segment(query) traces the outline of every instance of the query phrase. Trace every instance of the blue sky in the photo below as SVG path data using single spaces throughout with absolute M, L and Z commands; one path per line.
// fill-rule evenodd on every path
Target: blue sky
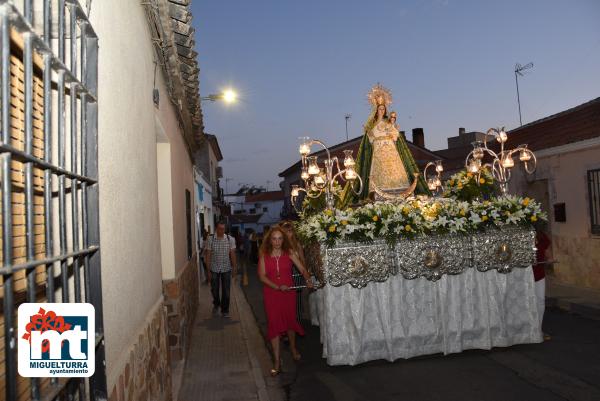
M 277 174 L 298 160 L 297 137 L 306 135 L 320 139 L 330 145 L 346 140 L 344 115 L 350 113 L 349 134 L 351 138 L 360 135 L 369 111 L 366 94 L 377 81 L 391 89 L 401 128 L 409 133 L 415 126 L 424 128 L 426 146 L 433 150 L 446 148 L 446 137 L 457 135 L 458 128 L 483 131 L 493 126 L 519 126 L 514 71 L 515 63 L 534 62 L 534 68 L 519 81 L 524 124 L 585 102 L 600 96 L 600 0 L 517 0 L 494 1 L 419 0 L 406 1 L 362 0 L 331 1 L 241 0 L 197 1 L 192 2 L 200 71 L 200 92 L 205 96 L 230 86 L 236 88 L 241 97 L 239 104 L 228 106 L 221 103 L 202 102 L 206 132 L 217 135 L 224 156 L 223 167 L 229 191 L 236 190 L 241 182 L 278 188 Z

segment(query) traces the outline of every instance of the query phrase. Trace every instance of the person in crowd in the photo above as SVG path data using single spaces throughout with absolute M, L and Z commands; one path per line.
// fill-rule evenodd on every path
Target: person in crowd
M 209 283 L 209 272 L 207 267 L 206 252 L 207 247 L 208 243 L 207 242 L 210 236 L 210 228 L 209 226 L 209 230 L 207 230 L 203 228 L 202 231 L 202 238 L 201 257 L 202 267 L 204 271 L 204 275 L 205 279 L 204 283 L 207 284 Z
M 211 290 L 213 298 L 213 313 L 217 313 L 220 307 L 223 317 L 229 318 L 230 291 L 232 275 L 235 279 L 237 272 L 237 263 L 235 251 L 236 247 L 234 238 L 225 233 L 226 226 L 224 222 L 218 222 L 215 230 L 216 234 L 210 237 L 207 242 L 206 253 L 206 260 L 209 280 L 211 284 Z
M 548 261 L 548 251 L 551 245 L 551 241 L 540 224 L 536 229 L 537 264 L 533 266 L 533 272 L 535 283 L 535 289 L 539 321 L 540 328 L 541 330 L 545 309 L 545 268 Z M 546 341 L 551 339 L 550 335 L 544 333 L 544 339 Z
M 258 267 L 258 276 L 263 285 L 264 305 L 268 323 L 267 336 L 272 346 L 274 357 L 274 366 L 270 372 L 272 376 L 279 375 L 281 367 L 280 336 L 287 334 L 293 359 L 297 361 L 302 357 L 296 347 L 296 341 L 295 334 L 304 335 L 304 331 L 296 318 L 296 293 L 289 290 L 292 285 L 292 264 L 296 265 L 306 281 L 307 287 L 312 288 L 312 283 L 309 275 L 298 255 L 292 248 L 286 235 L 280 227 L 275 226 L 265 234 L 260 251 Z
M 306 265 L 303 249 L 295 233 L 293 223 L 290 221 L 283 221 L 280 225 L 286 235 L 291 247 L 296 253 L 304 266 Z M 296 289 L 297 298 L 296 305 L 297 319 L 299 323 L 301 323 L 302 315 L 302 289 Z M 294 286 L 298 287 L 304 284 L 302 275 L 296 265 L 293 265 L 292 276 Z

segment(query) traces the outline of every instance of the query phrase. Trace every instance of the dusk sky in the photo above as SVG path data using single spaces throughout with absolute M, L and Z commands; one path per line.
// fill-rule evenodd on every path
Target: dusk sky
M 194 0 L 192 4 L 200 70 L 200 92 L 203 97 L 233 86 L 242 97 L 237 104 L 228 106 L 219 102 L 202 102 L 206 133 L 216 134 L 224 157 L 222 187 L 234 192 L 243 183 L 279 188 L 279 173 L 299 159 L 297 137 L 305 135 L 320 139 L 331 146 L 346 139 L 344 115 L 352 114 L 348 129 L 350 139 L 359 135 L 370 110 L 365 94 L 378 82 L 391 89 L 400 125 L 410 140 L 412 128 L 423 127 L 425 134 L 425 146 L 432 150 L 446 148 L 446 137 L 457 135 L 459 127 L 479 131 L 498 126 L 514 128 L 519 125 L 514 72 L 515 63 L 534 62 L 534 68 L 519 80 L 524 124 L 570 108 L 600 96 L 600 0 L 478 1 L 441 0 L 385 1 L 330 1 L 234 0 L 206 1 Z

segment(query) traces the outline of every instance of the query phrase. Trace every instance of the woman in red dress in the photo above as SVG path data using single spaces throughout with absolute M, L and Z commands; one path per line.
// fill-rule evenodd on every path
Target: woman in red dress
M 274 355 L 274 368 L 270 370 L 273 377 L 280 373 L 280 336 L 287 333 L 289 340 L 291 352 L 294 360 L 300 360 L 300 355 L 296 349 L 295 332 L 304 336 L 304 331 L 296 318 L 296 292 L 289 288 L 293 286 L 292 275 L 292 263 L 296 266 L 305 279 L 308 288 L 312 288 L 309 274 L 295 251 L 293 251 L 286 236 L 280 227 L 273 227 L 266 235 L 262 243 L 258 267 L 258 275 L 260 280 L 264 285 L 263 290 L 264 304 L 268 322 L 267 336 L 271 343 Z

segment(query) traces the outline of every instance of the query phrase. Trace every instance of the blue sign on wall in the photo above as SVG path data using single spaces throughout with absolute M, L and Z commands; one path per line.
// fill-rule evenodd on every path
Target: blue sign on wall
M 197 184 L 198 196 L 198 200 L 199 202 L 203 202 L 203 198 L 204 188 L 202 184 L 198 183 Z

